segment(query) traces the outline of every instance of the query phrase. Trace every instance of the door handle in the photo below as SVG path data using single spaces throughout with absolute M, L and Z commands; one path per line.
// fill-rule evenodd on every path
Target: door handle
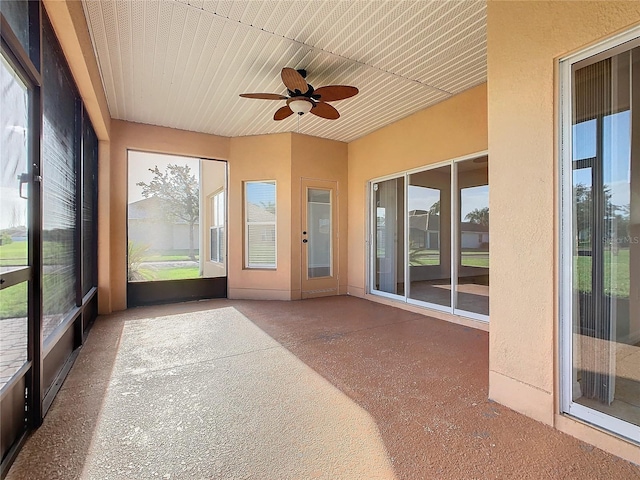
M 19 194 L 20 198 L 25 199 L 29 198 L 26 189 L 23 189 L 24 186 L 28 186 L 29 180 L 29 174 L 27 173 L 23 173 L 19 175 L 18 174 L 19 186 Z

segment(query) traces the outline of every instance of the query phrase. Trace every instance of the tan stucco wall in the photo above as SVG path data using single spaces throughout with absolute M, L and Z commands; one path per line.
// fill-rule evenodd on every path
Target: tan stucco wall
M 223 160 L 228 160 L 230 145 L 229 138 L 123 121 L 113 120 L 111 128 L 109 209 L 110 221 L 110 244 L 109 281 L 111 296 L 111 307 L 113 311 L 126 309 L 127 266 L 126 262 L 127 196 L 127 150 L 133 150 Z
M 289 133 L 232 138 L 230 142 L 229 183 L 229 201 L 228 298 L 270 299 L 289 300 L 291 296 L 291 139 Z M 244 192 L 243 181 L 276 180 L 276 209 L 277 269 L 244 269 Z
M 483 84 L 372 133 L 348 144 L 348 194 L 349 198 L 348 215 L 348 235 L 349 239 L 348 260 L 348 293 L 359 296 L 365 296 L 367 251 L 365 238 L 368 221 L 366 217 L 368 210 L 366 187 L 371 179 L 487 150 L 487 111 L 486 84 Z
M 491 260 L 490 397 L 543 422 L 562 427 L 571 422 L 554 416 L 558 411 L 557 348 L 558 297 L 557 270 L 557 183 L 557 60 L 584 47 L 640 21 L 640 2 L 488 2 L 488 101 L 490 162 Z M 628 445 L 593 430 L 576 428 L 572 433 L 589 431 L 587 440 L 605 448 L 630 449 Z M 635 448 L 635 462 L 640 457 Z
M 301 295 L 301 289 L 302 269 L 301 265 L 302 253 L 302 208 L 305 200 L 301 185 L 302 179 L 337 181 L 338 222 L 333 224 L 338 231 L 338 241 L 336 246 L 338 253 L 338 262 L 336 274 L 339 280 L 339 294 L 345 294 L 347 287 L 347 253 L 348 237 L 347 233 L 348 177 L 348 152 L 346 143 L 293 133 L 291 137 L 292 167 L 292 236 L 291 259 L 291 281 L 292 299 L 299 299 Z

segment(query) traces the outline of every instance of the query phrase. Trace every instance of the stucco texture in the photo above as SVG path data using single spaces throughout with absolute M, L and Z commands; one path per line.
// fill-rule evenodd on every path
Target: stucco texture
M 553 423 L 554 407 L 557 310 L 557 204 L 558 167 L 557 158 L 557 71 L 558 59 L 640 21 L 640 2 L 505 2 L 489 1 L 488 6 L 488 112 L 490 164 L 489 169 L 491 224 L 491 260 L 490 397 L 547 423 Z

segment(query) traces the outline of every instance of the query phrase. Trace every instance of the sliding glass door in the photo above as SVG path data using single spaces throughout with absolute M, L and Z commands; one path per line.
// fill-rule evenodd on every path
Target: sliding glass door
M 396 298 L 416 305 L 487 321 L 489 313 L 489 215 L 488 156 L 456 160 L 440 166 L 409 172 L 395 178 L 371 182 L 371 293 Z
M 631 45 L 612 54 L 602 54 L 576 62 L 564 61 L 565 99 L 563 122 L 570 142 L 564 144 L 563 195 L 563 274 L 564 376 L 563 411 L 640 442 L 640 291 L 640 127 L 640 47 Z
M 373 263 L 372 267 L 373 275 L 372 289 L 378 293 L 396 296 L 404 296 L 404 209 L 404 177 L 400 177 L 378 182 L 372 184 L 372 196 L 374 204 L 373 212 Z
M 408 271 L 410 283 L 408 298 L 437 306 L 451 307 L 451 164 L 441 167 L 408 175 L 409 181 L 408 194 L 409 248 Z

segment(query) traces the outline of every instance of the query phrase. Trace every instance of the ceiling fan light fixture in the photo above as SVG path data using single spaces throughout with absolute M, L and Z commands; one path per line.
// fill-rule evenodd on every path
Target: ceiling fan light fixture
M 306 99 L 293 99 L 288 102 L 289 108 L 295 113 L 299 115 L 310 112 L 313 106 L 312 102 Z

